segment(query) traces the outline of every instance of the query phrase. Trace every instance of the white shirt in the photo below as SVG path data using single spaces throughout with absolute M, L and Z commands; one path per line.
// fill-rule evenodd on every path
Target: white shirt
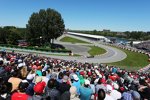
M 110 96 L 110 95 L 106 94 L 106 96 L 104 100 L 116 100 L 114 99 Z

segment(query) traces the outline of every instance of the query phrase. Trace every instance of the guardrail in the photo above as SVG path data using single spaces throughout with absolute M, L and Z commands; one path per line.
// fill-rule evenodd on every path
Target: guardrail
M 145 72 L 149 70 L 150 70 L 150 64 L 146 66 L 145 67 L 138 70 L 140 72 Z

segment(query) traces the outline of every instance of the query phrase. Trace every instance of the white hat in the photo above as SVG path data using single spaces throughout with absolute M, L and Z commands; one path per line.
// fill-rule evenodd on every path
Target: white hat
M 96 69 L 95 72 L 98 76 L 99 72 L 98 69 L 97 71 Z
M 99 72 L 98 70 L 95 70 L 96 75 L 98 75 L 101 79 L 102 77 L 102 76 Z
M 23 61 L 20 59 L 19 58 L 18 63 L 21 63 Z
M 18 68 L 25 66 L 23 65 L 25 64 L 22 63 L 18 64 Z
M 77 75 L 75 74 L 72 75 L 74 80 L 78 81 L 79 79 Z
M 23 80 L 20 82 L 24 83 L 28 83 L 28 81 L 27 80 Z
M 94 84 L 97 84 L 99 80 L 99 78 L 97 78 L 96 80 L 95 78 Z
M 66 66 L 61 67 L 64 69 L 66 69 Z
M 94 66 L 94 68 L 98 68 L 98 66 Z
M 32 80 L 34 77 L 34 75 L 32 74 L 28 74 L 27 78 L 28 80 Z
M 90 85 L 90 81 L 86 79 L 85 80 L 84 84 L 86 85 Z
M 0 61 L 3 61 L 3 58 L 0 58 Z
M 114 82 L 113 84 L 114 88 L 114 89 L 118 90 L 119 88 L 118 84 Z

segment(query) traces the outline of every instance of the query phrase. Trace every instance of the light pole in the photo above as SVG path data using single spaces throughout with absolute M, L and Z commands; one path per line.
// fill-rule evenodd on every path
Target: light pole
M 42 36 L 40 36 L 40 45 L 42 45 L 41 42 Z

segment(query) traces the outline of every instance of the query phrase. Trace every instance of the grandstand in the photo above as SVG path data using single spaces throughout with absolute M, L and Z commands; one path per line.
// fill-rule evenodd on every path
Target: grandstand
M 110 39 L 107 38 L 103 36 L 95 35 L 86 34 L 78 33 L 71 32 L 67 32 L 67 34 L 78 36 L 92 39 L 99 41 L 110 42 Z

